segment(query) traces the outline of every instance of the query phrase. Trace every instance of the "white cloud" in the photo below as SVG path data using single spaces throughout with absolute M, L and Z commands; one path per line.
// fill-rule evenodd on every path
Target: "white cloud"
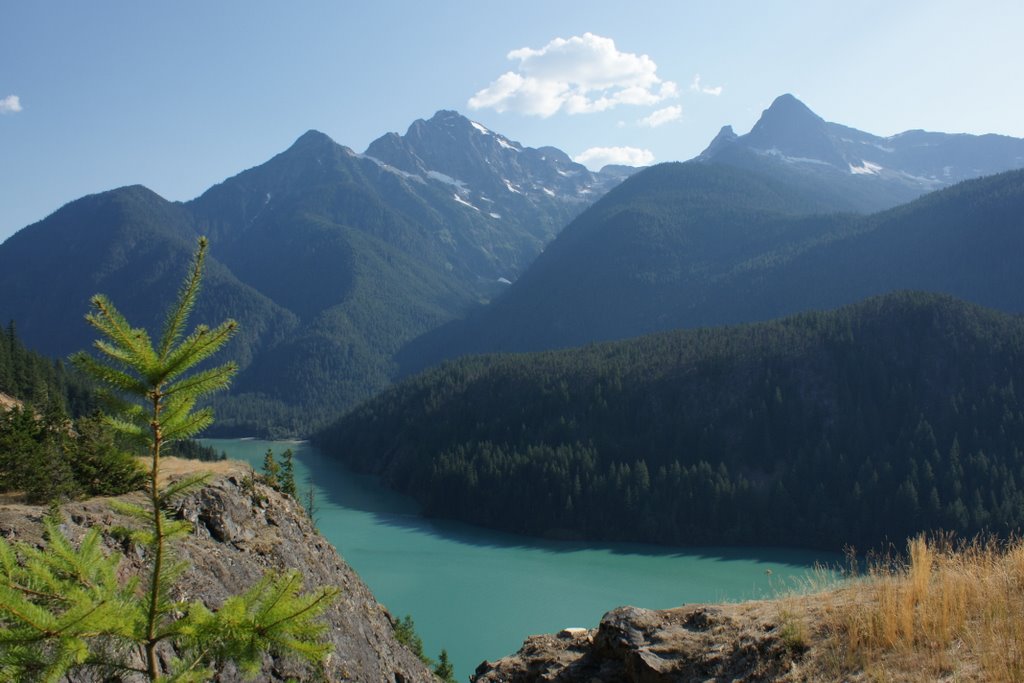
M 670 122 L 680 120 L 682 116 L 682 107 L 678 105 L 674 105 L 655 111 L 648 116 L 637 120 L 638 125 L 645 127 L 655 128 Z
M 22 108 L 19 96 L 15 95 L 10 95 L 0 99 L 0 114 L 15 113 L 22 111 Z
M 717 96 L 721 95 L 723 91 L 723 86 L 719 85 L 714 87 L 702 86 L 701 82 L 701 78 L 699 74 L 696 74 L 690 86 L 690 90 L 702 93 Z
M 468 100 L 471 109 L 492 108 L 499 112 L 511 111 L 524 114 L 548 117 L 560 111 L 570 114 L 601 112 L 622 104 L 651 106 L 678 95 L 678 86 L 674 82 L 661 80 L 656 74 L 657 66 L 648 56 L 617 51 L 613 39 L 586 33 L 568 39 L 556 38 L 540 49 L 526 47 L 510 51 L 507 58 L 518 62 L 517 70 L 506 72 Z
M 598 170 L 607 164 L 616 164 L 634 166 L 646 166 L 654 163 L 654 155 L 650 150 L 631 147 L 591 147 L 578 155 L 573 159 L 578 163 L 582 164 L 593 170 Z

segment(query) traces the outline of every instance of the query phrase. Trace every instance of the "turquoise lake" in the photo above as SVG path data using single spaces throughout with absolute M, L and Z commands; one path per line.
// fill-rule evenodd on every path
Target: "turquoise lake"
M 314 485 L 317 523 L 321 531 L 395 616 L 412 615 L 428 654 L 435 658 L 442 647 L 447 650 L 456 669 L 457 680 L 464 682 L 482 660 L 500 658 L 517 650 L 526 636 L 576 626 L 593 628 L 607 610 L 626 604 L 649 608 L 667 608 L 695 602 L 732 601 L 762 597 L 791 588 L 818 560 L 837 561 L 836 557 L 806 551 L 769 548 L 671 548 L 647 545 L 552 542 L 509 535 L 467 525 L 420 517 L 414 501 L 383 488 L 373 477 L 355 474 L 308 444 L 240 439 L 203 439 L 206 444 L 227 453 L 229 458 L 249 461 L 258 472 L 268 447 L 278 455 L 290 447 L 296 457 L 296 480 L 303 499 L 310 482 Z

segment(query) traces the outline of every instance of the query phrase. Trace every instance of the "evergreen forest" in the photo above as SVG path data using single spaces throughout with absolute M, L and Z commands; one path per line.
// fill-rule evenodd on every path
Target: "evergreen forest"
M 99 414 L 103 401 L 93 382 L 74 367 L 59 360 L 50 359 L 25 347 L 18 337 L 16 324 L 12 321 L 6 327 L 0 341 L 0 392 L 8 397 L 9 406 L 0 405 L 0 493 L 15 491 L 22 493 L 28 502 L 48 502 L 95 495 L 114 495 L 139 488 L 143 483 L 143 475 L 134 456 L 139 454 L 104 423 Z M 184 440 L 173 445 L 172 454 L 192 459 L 217 460 L 225 456 L 193 440 Z
M 987 531 L 1008 535 L 1024 525 L 1024 417 L 1016 390 L 1024 380 L 1024 320 L 941 295 L 900 291 L 830 312 L 811 312 L 772 322 L 674 332 L 553 352 L 469 357 L 445 364 L 406 381 L 356 409 L 316 437 L 316 443 L 361 470 L 381 474 L 389 483 L 419 500 L 426 512 L 519 533 L 552 537 L 673 544 L 766 544 L 840 549 L 847 544 L 863 549 L 902 540 L 922 530 L 943 529 L 966 535 Z

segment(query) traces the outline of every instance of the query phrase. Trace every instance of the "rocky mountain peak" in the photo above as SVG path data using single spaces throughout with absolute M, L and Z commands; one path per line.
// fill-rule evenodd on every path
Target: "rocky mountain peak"
M 427 122 L 434 125 L 457 126 L 465 126 L 471 123 L 469 119 L 458 112 L 454 110 L 438 110 Z M 421 119 L 415 123 L 422 123 Z
M 910 131 L 887 137 L 882 137 L 824 119 L 790 93 L 776 97 L 747 135 L 736 136 L 730 127 L 724 127 L 698 158 L 789 178 L 820 193 L 839 198 L 852 210 L 878 210 L 908 201 L 920 195 L 963 180 L 1024 167 L 1024 140 L 1005 136 L 952 134 Z
M 329 149 L 337 146 L 337 143 L 327 135 L 315 129 L 311 129 L 299 136 L 289 149 L 289 151 L 325 149 Z
M 447 182 L 459 188 L 460 198 L 475 207 L 488 206 L 488 212 L 502 216 L 513 211 L 513 206 L 525 202 L 547 204 L 554 202 L 574 206 L 588 203 L 629 174 L 621 169 L 612 174 L 594 174 L 575 162 L 563 151 L 553 147 L 528 148 L 454 111 L 441 109 L 428 119 L 414 121 L 405 135 L 390 133 L 372 141 L 365 154 L 387 165 L 432 181 Z
M 493 164 L 495 160 L 523 150 L 521 145 L 452 110 L 440 110 L 429 119 L 418 119 L 411 124 L 404 136 L 394 133 L 389 133 L 372 142 L 365 152 L 370 156 L 410 173 L 424 173 L 432 170 L 452 175 L 457 166 L 477 165 L 488 160 Z
M 769 108 L 765 110 L 749 134 L 745 138 L 748 145 L 764 151 L 777 152 L 790 157 L 813 159 L 840 166 L 844 165 L 844 161 L 832 144 L 829 136 L 826 122 L 803 103 L 792 95 L 784 94 L 775 99 Z
M 465 138 L 470 136 L 475 132 L 469 119 L 455 111 L 447 110 L 439 110 L 429 120 L 418 119 L 411 124 L 406 134 L 407 138 L 426 138 L 438 136 Z
M 763 113 L 758 125 L 771 125 L 780 121 L 811 123 L 816 122 L 823 122 L 822 118 L 812 111 L 807 105 L 791 94 L 787 93 L 777 97 Z
M 734 131 L 731 125 L 726 125 L 721 128 L 719 132 L 701 154 L 698 159 L 706 159 L 711 157 L 718 151 L 737 140 L 739 136 Z

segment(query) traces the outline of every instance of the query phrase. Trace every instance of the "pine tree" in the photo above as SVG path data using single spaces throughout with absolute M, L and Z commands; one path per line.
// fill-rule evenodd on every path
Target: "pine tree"
M 132 455 L 118 446 L 111 430 L 104 425 L 100 416 L 88 416 L 80 418 L 74 422 L 75 437 L 71 440 L 74 448 L 70 462 L 71 468 L 80 487 L 89 495 L 114 495 L 141 488 L 145 479 L 144 473 Z
M 262 468 L 262 475 L 264 483 L 276 490 L 280 490 L 279 480 L 278 476 L 280 471 L 280 467 L 274 457 L 272 449 L 267 449 L 265 454 L 264 461 Z
M 294 475 L 293 453 L 290 448 L 285 450 L 282 456 L 282 461 L 280 465 L 280 474 L 279 478 L 280 484 L 279 491 L 294 498 L 297 497 L 297 490 Z
M 132 533 L 133 540 L 145 546 L 151 564 L 140 591 L 137 580 L 116 580 L 117 559 L 102 557 L 98 532 L 91 531 L 76 549 L 64 536 L 54 520 L 47 521 L 45 550 L 0 539 L 0 680 L 56 681 L 72 669 L 88 667 L 105 679 L 140 673 L 148 680 L 203 681 L 213 676 L 212 667 L 231 660 L 250 676 L 258 671 L 264 652 L 289 653 L 318 663 L 330 647 L 320 642 L 324 628 L 318 617 L 338 592 L 328 587 L 303 595 L 300 573 L 269 574 L 245 594 L 232 597 L 215 613 L 198 601 L 173 601 L 171 587 L 187 566 L 174 560 L 170 541 L 189 532 L 189 523 L 171 518 L 166 511 L 172 502 L 204 483 L 201 475 L 160 486 L 160 457 L 165 444 L 193 436 L 213 421 L 210 408 L 196 409 L 197 400 L 226 386 L 236 369 L 233 363 L 198 371 L 188 372 L 224 345 L 238 327 L 231 319 L 212 329 L 201 325 L 183 339 L 186 323 L 198 295 L 207 243 L 203 237 L 176 302 L 169 313 L 157 348 L 143 328 L 132 328 L 107 298 L 97 294 L 87 319 L 103 336 L 94 343 L 103 360 L 82 353 L 75 357 L 76 365 L 114 390 L 124 401 L 119 415 L 104 418 L 109 425 L 149 447 L 148 507 L 119 503 L 118 509 L 142 522 L 143 528 Z M 177 654 L 165 672 L 157 652 L 161 642 L 173 646 Z
M 444 683 L 455 683 L 454 668 L 450 661 L 446 648 L 440 651 L 438 662 L 433 671 L 434 675 L 440 679 Z
M 318 519 L 317 515 L 318 509 L 316 502 L 315 491 L 313 484 L 311 482 L 306 489 L 306 499 L 304 507 L 309 518 L 316 526 Z

